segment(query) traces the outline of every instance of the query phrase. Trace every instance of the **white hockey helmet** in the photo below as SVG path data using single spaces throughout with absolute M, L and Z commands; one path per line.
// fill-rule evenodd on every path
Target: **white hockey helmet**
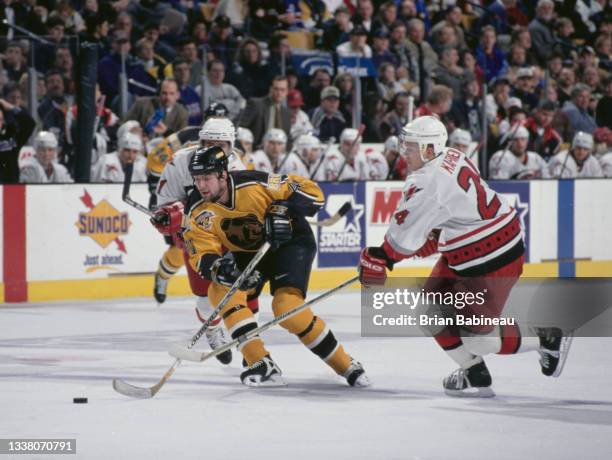
M 300 153 L 306 149 L 312 149 L 321 147 L 320 140 L 311 133 L 307 133 L 299 136 L 295 143 L 296 150 Z
M 582 131 L 578 131 L 574 136 L 571 147 L 573 149 L 577 147 L 584 148 L 589 149 L 587 150 L 592 150 L 594 146 L 593 136 L 590 134 Z
M 142 140 L 139 136 L 128 131 L 129 132 L 125 132 L 118 142 L 118 146 L 119 150 L 127 149 L 141 151 L 143 146 Z
M 449 139 L 450 145 L 457 145 L 468 146 L 472 142 L 472 138 L 470 133 L 466 130 L 458 128 L 451 133 Z
M 434 155 L 439 155 L 445 146 L 448 138 L 448 134 L 445 126 L 440 120 L 432 116 L 423 116 L 417 118 L 411 122 L 407 123 L 402 129 L 399 136 L 400 144 L 400 152 L 404 154 L 407 144 L 416 142 L 422 162 L 428 161 L 424 156 L 428 146 L 431 145 L 433 146 Z
M 241 141 L 242 142 L 247 142 L 251 144 L 254 142 L 254 138 L 252 132 L 247 128 L 242 127 L 238 127 L 237 132 L 237 140 Z
M 233 148 L 235 139 L 236 131 L 233 123 L 228 118 L 213 118 L 208 119 L 203 125 L 199 133 L 199 137 L 200 141 L 225 141 L 230 143 L 230 149 Z
M 139 122 L 135 120 L 129 120 L 125 122 L 118 128 L 117 133 L 117 139 L 121 139 L 125 133 L 131 132 L 133 129 L 141 127 Z
M 286 145 L 287 141 L 287 136 L 285 132 L 281 129 L 275 128 L 270 128 L 264 136 L 263 141 L 264 146 L 269 142 L 276 142 L 281 143 Z
M 340 136 L 340 143 L 347 141 L 353 142 L 359 135 L 359 131 L 357 129 L 351 128 L 345 128 L 342 132 Z
M 399 152 L 399 140 L 397 136 L 391 136 L 385 141 L 384 148 L 385 152 Z
M 529 131 L 523 126 L 519 126 L 511 135 L 511 140 L 518 139 L 529 139 Z
M 48 131 L 40 131 L 36 136 L 34 140 L 34 146 L 35 150 L 42 148 L 49 148 L 58 149 L 58 142 L 56 136 L 52 132 Z

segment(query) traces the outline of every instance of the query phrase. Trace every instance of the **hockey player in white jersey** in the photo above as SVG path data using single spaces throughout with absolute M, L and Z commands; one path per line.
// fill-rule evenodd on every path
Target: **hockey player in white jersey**
M 156 190 L 158 209 L 152 223 L 162 234 L 174 236 L 180 230 L 184 215 L 190 211 L 184 208 L 188 196 L 194 189 L 193 179 L 188 169 L 191 158 L 198 148 L 217 146 L 221 147 L 228 156 L 228 170 L 245 170 L 244 166 L 234 151 L 235 127 L 229 119 L 212 117 L 206 121 L 199 133 L 200 145 L 191 145 L 178 151 L 166 165 L 162 173 Z M 207 296 L 209 283 L 192 270 L 187 262 L 186 267 L 191 289 L 197 300 L 196 314 L 202 322 L 213 312 Z M 171 267 L 162 259 L 155 277 L 155 286 L 154 291 L 156 299 L 165 299 L 168 280 L 180 268 L 180 264 L 176 263 Z M 218 318 L 205 333 L 210 346 L 214 349 L 225 344 L 228 340 Z M 231 363 L 231 350 L 218 356 L 219 361 L 225 364 Z M 258 309 L 256 299 L 249 305 L 256 313 Z M 188 257 L 184 249 L 181 254 L 184 258 Z M 181 244 L 180 240 L 174 239 L 176 243 Z
M 147 182 L 146 165 L 146 160 L 142 154 L 143 146 L 142 140 L 139 136 L 128 131 L 123 134 L 118 141 L 118 150 L 108 154 L 102 155 L 98 161 L 92 168 L 92 182 L 122 183 L 125 177 L 124 170 L 127 164 L 133 163 L 133 171 L 132 182 Z
M 287 144 L 287 136 L 283 130 L 276 128 L 271 128 L 265 134 L 262 141 L 263 145 L 263 149 L 255 151 L 252 155 L 255 170 L 270 173 L 277 173 L 280 163 L 280 158 L 285 156 Z
M 366 180 L 370 179 L 370 168 L 367 160 L 365 154 L 359 151 L 361 144 L 359 131 L 351 128 L 345 128 L 341 134 L 338 149 L 330 151 L 325 157 L 323 167 L 325 180 L 332 181 Z
M 294 174 L 311 179 L 316 181 L 320 181 L 324 180 L 324 173 L 323 168 L 319 166 L 322 153 L 320 140 L 311 133 L 299 135 L 294 146 L 296 155 L 301 159 L 302 165 Z
M 57 162 L 57 154 L 58 142 L 54 134 L 48 131 L 41 131 L 36 136 L 34 142 L 35 155 L 31 158 L 25 160 L 20 170 L 20 182 L 25 183 L 72 183 L 73 180 L 66 168 Z
M 489 168 L 491 179 L 523 179 L 548 178 L 548 166 L 545 160 L 536 152 L 528 151 L 527 147 L 529 140 L 529 131 L 523 126 L 518 126 L 509 135 L 510 142 L 508 148 L 497 151 L 489 161 Z
M 552 157 L 548 164 L 550 177 L 557 178 L 588 178 L 603 177 L 603 173 L 599 162 L 593 155 L 594 141 L 592 135 L 585 132 L 580 131 L 575 134 L 569 151 L 562 151 Z
M 599 160 L 602 171 L 603 176 L 608 178 L 612 177 L 612 152 L 609 152 L 602 155 Z
M 455 293 L 469 291 L 487 292 L 482 304 L 469 305 L 460 310 L 452 306 L 450 313 L 498 319 L 511 290 L 521 274 L 524 260 L 524 246 L 520 222 L 516 212 L 503 197 L 492 190 L 481 178 L 478 170 L 462 152 L 446 147 L 447 133 L 445 126 L 436 118 L 425 115 L 404 126 L 400 136 L 400 149 L 406 160 L 409 173 L 404 186 L 402 196 L 381 246 L 365 248 L 361 253 L 359 271 L 362 284 L 368 286 L 385 285 L 387 272 L 397 261 L 414 256 L 424 257 L 439 251 L 441 255 L 424 288 L 424 292 Z M 538 350 L 541 355 L 541 370 L 546 375 L 558 376 L 562 368 L 570 342 L 558 328 L 535 329 L 540 341 L 523 339 L 517 326 L 467 326 L 447 325 L 431 333 L 437 342 L 460 367 L 443 381 L 445 392 L 452 396 L 493 396 L 491 377 L 482 356 L 489 353 L 512 354 L 521 351 Z

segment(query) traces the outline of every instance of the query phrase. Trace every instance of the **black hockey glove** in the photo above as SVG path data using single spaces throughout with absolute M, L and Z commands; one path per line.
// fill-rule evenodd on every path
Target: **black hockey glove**
M 212 263 L 210 270 L 212 281 L 225 286 L 230 287 L 233 285 L 241 274 L 240 270 L 237 267 L 235 261 L 231 258 L 225 257 L 221 257 Z M 243 282 L 239 289 L 245 291 L 255 288 L 261 280 L 261 273 L 255 269 Z
M 273 201 L 269 206 L 265 215 L 264 223 L 266 239 L 271 245 L 272 250 L 278 249 L 283 244 L 291 240 L 292 236 L 292 230 L 289 206 L 289 201 Z

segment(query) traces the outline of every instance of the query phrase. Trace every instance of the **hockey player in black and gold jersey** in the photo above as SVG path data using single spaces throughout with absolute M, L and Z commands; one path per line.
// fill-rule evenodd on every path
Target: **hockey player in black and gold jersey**
M 300 176 L 282 176 L 255 171 L 227 171 L 227 158 L 221 148 L 212 147 L 196 151 L 188 166 L 200 195 L 188 207 L 189 224 L 183 234 L 191 265 L 203 277 L 212 280 L 208 293 L 212 304 L 216 306 L 266 239 L 272 246 L 251 275 L 221 311 L 221 315 L 230 334 L 235 338 L 257 327 L 252 313 L 246 306 L 247 290 L 260 291 L 266 281 L 270 282 L 273 313 L 277 316 L 302 304 L 306 296 L 312 263 L 316 252 L 316 243 L 311 229 L 304 216 L 313 216 L 324 205 L 324 196 L 317 184 Z M 307 309 L 280 324 L 298 337 L 306 346 L 353 386 L 368 386 L 369 381 L 362 366 L 348 355 L 323 320 Z M 241 375 L 242 383 L 251 386 L 271 386 L 284 385 L 280 370 L 271 358 L 261 337 L 257 336 L 241 344 L 239 348 L 249 366 Z M 223 248 L 230 252 L 223 257 Z

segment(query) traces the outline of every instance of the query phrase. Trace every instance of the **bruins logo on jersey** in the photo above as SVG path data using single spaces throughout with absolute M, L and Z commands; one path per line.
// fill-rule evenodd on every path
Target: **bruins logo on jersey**
M 225 233 L 229 241 L 239 247 L 245 250 L 256 250 L 261 244 L 264 237 L 262 224 L 253 213 L 246 216 L 235 218 L 224 218 L 221 223 L 221 228 Z
M 215 216 L 214 212 L 209 211 L 205 211 L 196 217 L 195 220 L 196 224 L 200 226 L 204 229 L 206 230 L 210 230 L 212 228 L 213 224 L 213 219 Z

